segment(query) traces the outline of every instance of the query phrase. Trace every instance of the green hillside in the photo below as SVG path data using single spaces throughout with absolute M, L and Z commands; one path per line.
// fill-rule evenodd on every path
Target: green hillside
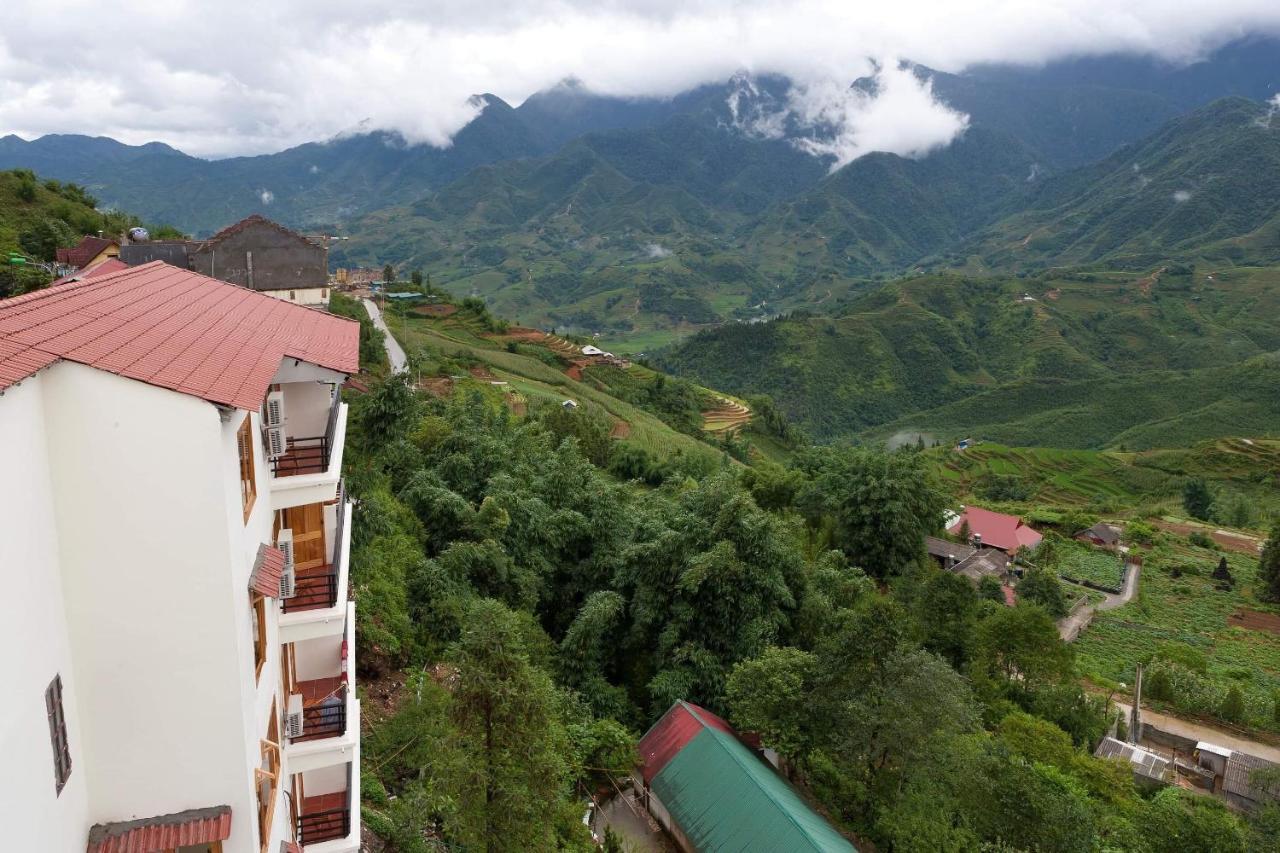
M 1124 445 L 1134 448 L 1177 446 L 1223 435 L 1269 435 L 1280 421 L 1280 363 L 1271 353 L 1280 348 L 1280 337 L 1272 320 L 1280 307 L 1280 270 L 1245 268 L 1222 271 L 1189 266 L 1167 267 L 1158 275 L 1088 272 L 1024 279 L 982 279 L 937 275 L 895 282 L 845 302 L 830 318 L 800 314 L 765 324 L 733 324 L 702 333 L 657 357 L 665 369 L 735 393 L 761 392 L 772 396 L 785 414 L 819 440 L 923 431 L 940 440 L 981 437 L 1012 444 L 1086 448 Z
M 85 234 L 119 234 L 129 227 L 142 224 L 135 217 L 115 211 L 96 210 L 97 201 L 76 184 L 64 184 L 54 180 L 42 180 L 27 169 L 0 171 L 0 255 L 7 257 L 13 251 L 37 261 L 53 261 L 57 248 L 75 245 Z M 48 283 L 49 275 L 35 268 L 6 266 L 0 267 L 0 298 Z
M 1280 258 L 1280 243 L 1274 239 L 1280 214 L 1280 122 L 1273 122 L 1269 106 L 1240 98 L 1224 99 L 1171 122 L 1145 141 L 1124 148 L 1108 159 L 1049 181 L 1026 209 L 995 225 L 974 249 L 995 267 L 1029 268 L 1112 259 L 1131 265 L 1152 265 L 1172 257 L 1203 257 L 1225 261 L 1248 258 L 1270 262 Z

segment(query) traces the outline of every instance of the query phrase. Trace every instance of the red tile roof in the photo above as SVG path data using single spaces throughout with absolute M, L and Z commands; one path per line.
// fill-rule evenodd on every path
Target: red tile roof
M 58 248 L 55 254 L 56 262 L 79 268 L 90 262 L 109 246 L 118 245 L 117 241 L 107 238 L 85 235 L 76 246 L 68 248 Z
M 958 533 L 967 521 L 970 534 L 980 535 L 982 544 L 1011 553 L 1021 548 L 1034 549 L 1042 539 L 1042 535 L 1022 522 L 1018 517 L 995 512 L 977 507 L 966 507 L 956 522 L 948 528 L 948 533 Z
M 284 552 L 277 548 L 263 543 L 260 547 L 251 574 L 249 584 L 250 588 L 268 597 L 276 598 L 280 597 L 280 582 L 286 560 Z
M 289 357 L 348 374 L 357 372 L 359 325 L 355 321 L 295 304 L 157 261 L 101 277 L 54 286 L 0 302 L 0 391 L 62 358 L 230 407 L 252 410 L 259 408 L 282 359 Z
M 714 728 L 732 735 L 732 730 L 724 720 L 700 707 L 683 701 L 677 701 L 660 720 L 649 729 L 639 742 L 638 747 L 643 765 L 642 775 L 646 785 L 691 741 L 707 727 Z
M 98 277 L 129 268 L 127 264 L 117 258 L 107 258 L 94 265 L 87 268 L 81 269 L 53 282 L 53 285 L 65 284 L 71 281 L 84 280 Z
M 229 838 L 231 828 L 231 807 L 224 805 L 216 807 L 190 810 L 146 819 L 99 824 L 90 829 L 86 853 L 149 853 L 190 845 L 207 844 Z

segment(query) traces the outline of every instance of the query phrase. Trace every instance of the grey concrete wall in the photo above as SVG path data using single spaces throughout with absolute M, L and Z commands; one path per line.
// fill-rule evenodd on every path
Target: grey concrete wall
M 325 287 L 328 279 L 327 252 L 321 247 L 265 224 L 252 224 L 216 243 L 192 254 L 193 270 L 206 275 L 257 290 L 280 290 Z

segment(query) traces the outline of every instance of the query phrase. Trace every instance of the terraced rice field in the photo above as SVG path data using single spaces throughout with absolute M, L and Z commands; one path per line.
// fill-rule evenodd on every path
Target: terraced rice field
M 703 412 L 704 430 L 711 433 L 726 434 L 734 434 L 750 422 L 752 415 L 750 408 L 746 405 L 726 397 L 719 397 L 716 406 Z

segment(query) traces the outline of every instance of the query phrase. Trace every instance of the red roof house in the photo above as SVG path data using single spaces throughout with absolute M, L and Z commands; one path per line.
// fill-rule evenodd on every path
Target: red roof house
M 55 259 L 57 263 L 79 269 L 107 258 L 118 256 L 119 252 L 119 245 L 117 241 L 107 238 L 85 235 L 76 246 L 68 248 L 56 248 Z
M 977 507 L 966 507 L 955 521 L 946 530 L 955 536 L 967 524 L 970 534 L 975 537 L 980 537 L 981 545 L 1002 550 L 1011 555 L 1022 549 L 1033 550 L 1037 547 L 1042 539 L 1042 535 L 1027 525 L 1018 517 L 992 511 Z
M 80 269 L 53 282 L 54 285 L 65 284 L 72 281 L 79 281 L 98 277 L 126 269 L 128 265 L 114 256 L 98 261 L 85 268 Z
M 292 358 L 346 374 L 358 372 L 359 326 L 356 322 L 156 261 L 99 277 L 52 286 L 0 302 L 0 391 L 60 360 L 72 361 L 236 409 L 258 410 L 283 359 Z

